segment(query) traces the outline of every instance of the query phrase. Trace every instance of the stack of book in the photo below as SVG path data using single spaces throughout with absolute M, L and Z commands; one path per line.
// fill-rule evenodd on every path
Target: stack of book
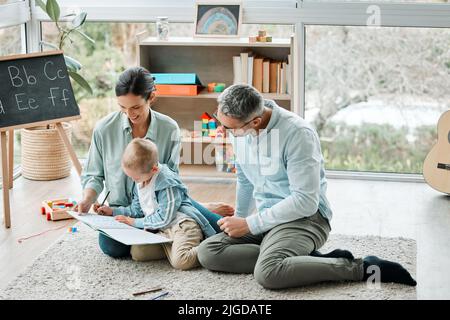
M 155 79 L 156 94 L 159 95 L 187 96 L 193 96 L 198 95 L 203 87 L 198 77 L 195 73 L 154 73 L 152 74 Z
M 268 58 L 257 56 L 253 56 L 252 52 L 245 52 L 233 57 L 233 62 L 234 84 L 244 83 L 254 86 L 261 93 L 291 94 L 291 70 L 290 65 L 291 57 L 289 54 L 286 61 L 278 61 Z

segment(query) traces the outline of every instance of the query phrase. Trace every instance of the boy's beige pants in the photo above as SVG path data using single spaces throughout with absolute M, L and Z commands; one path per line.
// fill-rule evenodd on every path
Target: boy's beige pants
M 133 245 L 131 248 L 131 255 L 133 260 L 138 261 L 142 261 L 157 260 L 167 258 L 172 266 L 177 269 L 186 270 L 199 266 L 197 255 L 197 250 L 198 246 L 203 239 L 203 234 L 199 225 L 193 219 L 184 219 L 168 228 L 158 233 L 170 239 L 174 242 L 165 244 L 137 245 Z

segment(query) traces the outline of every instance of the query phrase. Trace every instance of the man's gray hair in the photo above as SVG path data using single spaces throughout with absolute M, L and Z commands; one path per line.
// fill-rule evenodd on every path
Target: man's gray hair
M 220 112 L 225 115 L 244 122 L 248 121 L 255 117 L 262 115 L 264 110 L 264 100 L 261 94 L 252 86 L 244 84 L 237 84 L 229 87 L 221 93 L 217 100 Z

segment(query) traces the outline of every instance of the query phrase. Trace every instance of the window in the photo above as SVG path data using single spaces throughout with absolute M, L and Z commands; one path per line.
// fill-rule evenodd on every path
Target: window
M 322 140 L 322 148 L 328 169 L 362 171 L 408 173 L 421 173 L 424 159 L 437 138 L 436 127 L 439 116 L 450 107 L 448 85 L 450 81 L 450 29 L 385 27 L 379 28 L 336 26 L 306 26 L 305 116 L 317 129 Z
M 0 28 L 0 56 L 7 55 L 23 53 L 26 51 L 24 41 L 23 42 L 24 26 L 22 25 L 18 25 L 4 28 Z

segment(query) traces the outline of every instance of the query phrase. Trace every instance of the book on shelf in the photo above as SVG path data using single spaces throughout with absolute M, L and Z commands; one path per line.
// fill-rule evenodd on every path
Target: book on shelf
M 260 57 L 254 57 L 253 62 L 253 74 L 252 81 L 253 85 L 259 92 L 263 92 L 263 63 L 264 59 Z
M 291 55 L 288 55 L 287 63 L 286 68 L 286 92 L 287 94 L 291 94 L 292 93 L 291 90 L 292 74 L 291 61 Z
M 286 62 L 282 62 L 281 66 L 280 75 L 280 92 L 278 93 L 282 94 L 286 93 L 286 89 L 287 77 L 286 79 L 287 64 Z
M 245 52 L 244 52 L 240 54 L 241 62 L 241 83 L 248 84 L 248 63 L 249 53 Z
M 239 56 L 234 56 L 233 59 L 233 70 L 234 78 L 233 83 L 236 84 L 242 83 L 242 74 L 241 57 Z
M 153 76 L 155 80 L 155 84 L 162 85 L 173 85 L 171 84 L 180 85 L 202 85 L 199 78 L 197 74 L 193 73 L 153 73 L 152 76 Z
M 274 61 L 271 61 L 270 64 L 269 83 L 269 92 L 272 93 L 277 93 L 277 87 L 278 69 L 278 62 Z
M 263 62 L 263 93 L 269 93 L 270 87 L 270 59 L 264 59 Z
M 253 56 L 249 56 L 248 59 L 247 71 L 248 71 L 247 77 L 247 81 L 246 84 L 252 85 L 253 83 L 253 76 L 254 58 Z

